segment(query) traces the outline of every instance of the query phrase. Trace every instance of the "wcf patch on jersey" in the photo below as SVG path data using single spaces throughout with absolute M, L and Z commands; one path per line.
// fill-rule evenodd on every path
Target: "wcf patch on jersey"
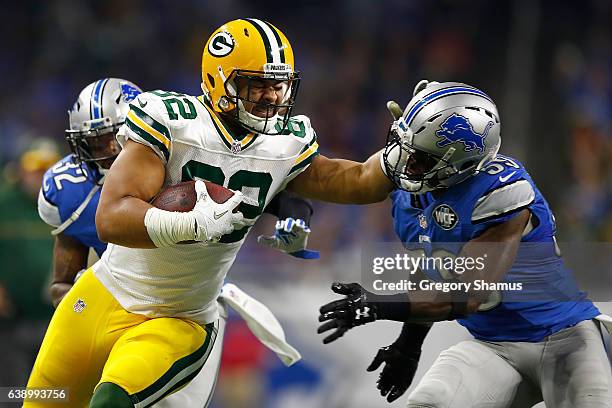
M 437 206 L 433 211 L 433 217 L 435 221 L 442 229 L 446 230 L 450 230 L 456 226 L 458 222 L 459 218 L 456 212 L 449 206 L 445 204 Z

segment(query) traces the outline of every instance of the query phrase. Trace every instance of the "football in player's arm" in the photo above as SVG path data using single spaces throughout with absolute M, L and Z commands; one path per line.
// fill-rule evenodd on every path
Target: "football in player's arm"
M 390 402 L 402 395 L 412 382 L 424 338 L 432 322 L 457 319 L 476 338 L 461 343 L 442 353 L 408 398 L 408 407 L 433 406 L 458 407 L 481 406 L 531 406 L 543 399 L 548 406 L 563 407 L 587 406 L 610 407 L 612 376 L 596 318 L 601 313 L 576 286 L 570 272 L 565 268 L 556 244 L 554 218 L 545 200 L 520 162 L 497 153 L 500 143 L 500 122 L 496 106 L 484 92 L 465 84 L 421 81 L 403 114 L 392 124 L 383 158 L 384 170 L 398 188 L 391 194 L 395 231 L 407 248 L 453 248 L 455 256 L 475 259 L 489 255 L 482 268 L 471 268 L 462 273 L 425 268 L 419 271 L 426 279 L 458 284 L 456 291 L 416 290 L 401 294 L 383 295 L 370 292 L 357 283 L 334 283 L 331 290 L 345 297 L 321 306 L 319 334 L 331 331 L 323 343 L 334 341 L 351 328 L 381 319 L 405 322 L 400 336 L 391 346 L 380 349 L 369 369 L 373 370 L 385 362 L 377 387 Z M 466 290 L 459 285 L 478 281 L 513 283 L 524 281 L 526 269 L 533 292 L 481 291 Z M 525 385 L 529 380 L 523 373 L 542 373 L 532 386 Z

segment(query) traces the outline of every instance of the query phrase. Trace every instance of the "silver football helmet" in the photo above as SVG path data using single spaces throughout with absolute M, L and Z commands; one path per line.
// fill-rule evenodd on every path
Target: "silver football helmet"
M 382 156 L 386 174 L 398 187 L 412 193 L 420 194 L 457 184 L 474 174 L 495 157 L 501 144 L 500 131 L 501 124 L 496 106 L 490 97 L 476 88 L 462 83 L 452 82 L 438 83 L 423 80 L 415 87 L 414 96 L 405 109 L 402 116 L 392 124 Z
M 69 118 L 69 127 L 66 131 L 66 137 L 76 163 L 81 165 L 85 163 L 97 165 L 101 173 L 105 173 L 119 153 L 120 148 L 115 139 L 116 132 L 124 122 L 129 110 L 129 102 L 136 98 L 143 91 L 130 81 L 116 78 L 103 78 L 88 85 L 81 91 L 77 100 L 73 106 L 68 112 Z

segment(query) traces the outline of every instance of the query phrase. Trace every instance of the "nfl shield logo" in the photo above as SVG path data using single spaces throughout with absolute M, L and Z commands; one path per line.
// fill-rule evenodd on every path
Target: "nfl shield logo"
M 428 224 L 427 221 L 427 220 L 424 214 L 419 214 L 418 216 L 419 224 L 422 229 L 427 229 Z
M 73 310 L 77 313 L 81 313 L 84 309 L 86 306 L 85 302 L 81 299 L 78 299 L 73 306 Z
M 235 140 L 232 144 L 231 149 L 232 153 L 236 154 L 240 152 L 241 150 L 241 146 L 240 142 L 236 141 Z

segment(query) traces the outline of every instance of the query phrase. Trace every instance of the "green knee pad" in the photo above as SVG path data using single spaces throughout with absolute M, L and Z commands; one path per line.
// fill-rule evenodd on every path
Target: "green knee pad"
M 97 388 L 91 400 L 89 407 L 92 408 L 134 408 L 134 405 L 127 392 L 117 385 L 112 383 L 102 383 Z

